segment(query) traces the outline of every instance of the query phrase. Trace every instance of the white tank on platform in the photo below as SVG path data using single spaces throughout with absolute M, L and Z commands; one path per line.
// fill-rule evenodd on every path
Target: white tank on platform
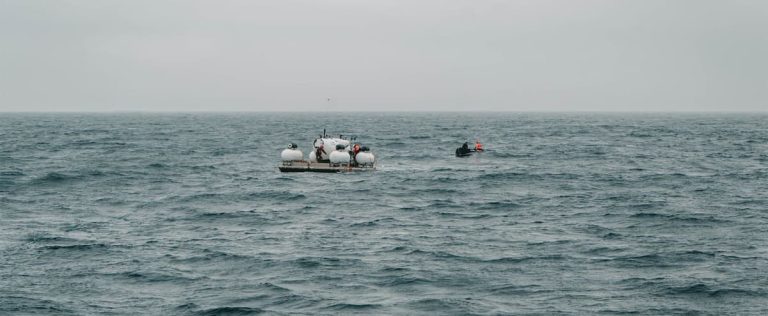
M 293 143 L 292 143 L 288 145 L 288 147 L 281 152 L 281 160 L 284 161 L 299 161 L 303 160 L 303 152 L 297 149 L 297 145 Z
M 330 162 L 336 164 L 346 164 L 350 162 L 350 156 L 348 152 L 346 151 L 342 151 L 339 150 L 331 152 L 330 157 Z
M 375 161 L 375 158 L 373 154 L 369 152 L 359 152 L 355 157 L 356 162 L 359 164 L 373 165 Z
M 311 151 L 308 158 L 310 162 L 317 162 L 316 154 L 314 150 L 312 151 Z

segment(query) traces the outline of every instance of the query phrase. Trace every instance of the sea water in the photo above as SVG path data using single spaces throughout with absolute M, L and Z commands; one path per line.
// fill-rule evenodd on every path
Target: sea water
M 768 308 L 768 118 L 765 114 L 425 113 L 39 114 L 0 114 L 0 315 L 125 315 L 380 314 L 492 315 L 499 314 L 767 314 Z M 378 171 L 346 174 L 279 173 L 279 152 L 293 141 L 307 155 L 315 138 L 323 131 L 353 136 L 378 156 Z M 466 158 L 454 157 L 455 148 L 478 138 L 489 151 Z

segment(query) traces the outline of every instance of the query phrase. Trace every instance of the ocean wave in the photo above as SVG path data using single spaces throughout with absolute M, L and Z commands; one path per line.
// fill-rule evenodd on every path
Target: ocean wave
M 11 189 L 15 187 L 16 182 L 8 180 L 4 180 L 0 179 L 0 192 L 11 192 Z
M 367 311 L 372 313 L 372 311 L 383 307 L 384 305 L 380 304 L 366 303 L 337 303 L 321 308 L 324 310 L 328 310 L 336 312 L 345 312 L 358 313 Z
M 42 246 L 38 249 L 47 250 L 54 250 L 75 251 L 90 251 L 94 250 L 107 249 L 112 247 L 112 245 L 101 243 L 95 243 L 91 244 L 75 244 L 53 245 Z
M 608 232 L 610 233 L 606 233 L 601 236 L 602 238 L 611 240 L 614 239 L 619 239 L 623 237 L 623 235 L 618 233 L 612 232 Z
M 410 192 L 414 192 L 411 194 L 428 194 L 440 196 L 443 195 L 449 195 L 447 196 L 458 194 L 463 192 L 460 191 L 455 189 L 449 188 L 443 188 L 429 187 L 431 188 L 418 189 L 410 190 Z
M 234 211 L 236 212 L 205 212 L 195 216 L 195 218 L 221 218 L 225 219 L 240 218 L 245 216 L 249 216 L 249 212 L 240 212 Z
M 503 264 L 513 263 L 516 264 L 529 262 L 534 261 L 562 261 L 566 260 L 573 259 L 573 257 L 556 254 L 552 255 L 534 256 L 512 257 L 503 257 L 491 259 L 486 259 L 482 260 L 484 263 Z
M 56 172 L 49 172 L 42 176 L 33 179 L 32 182 L 36 184 L 59 183 L 75 180 L 81 179 L 83 175 L 76 175 L 64 173 Z
M 512 152 L 489 151 L 488 151 L 483 154 L 487 154 L 495 158 L 530 158 L 535 156 L 536 155 L 532 152 L 520 152 L 518 151 Z
M 359 265 L 362 261 L 358 259 L 354 259 L 331 257 L 322 257 L 307 256 L 286 261 L 287 263 L 295 265 L 301 268 L 333 267 L 349 267 Z
M 378 226 L 383 223 L 393 223 L 398 221 L 394 218 L 390 217 L 386 218 L 382 218 L 373 220 L 358 222 L 353 223 L 348 226 L 352 227 L 369 227 Z
M 667 267 L 672 266 L 677 264 L 675 263 L 671 263 L 667 261 L 664 257 L 658 254 L 645 254 L 643 255 L 635 255 L 623 256 L 612 258 L 604 259 L 598 261 L 607 261 L 618 265 L 622 267 L 640 268 L 643 267 Z
M 464 213 L 442 212 L 438 212 L 438 213 L 441 217 L 452 218 L 473 219 L 482 219 L 495 217 L 495 216 L 488 214 L 470 214 Z
M 600 314 L 617 315 L 697 315 L 706 314 L 705 311 L 697 309 L 677 308 L 635 308 L 627 307 L 622 309 L 601 309 L 596 312 Z
M 686 251 L 678 251 L 654 253 L 639 255 L 627 255 L 603 259 L 598 261 L 606 261 L 624 267 L 633 267 L 637 268 L 644 267 L 667 267 L 680 266 L 694 262 L 708 262 L 716 259 L 716 253 L 696 250 L 690 250 Z
M 225 202 L 230 201 L 263 201 L 267 200 L 284 201 L 292 201 L 303 200 L 308 197 L 304 194 L 287 191 L 257 191 L 259 192 L 241 193 L 231 193 L 209 192 L 199 193 L 181 197 L 177 196 L 169 198 L 169 201 L 173 201 L 181 203 L 221 201 Z
M 152 163 L 146 166 L 149 168 L 158 169 L 165 169 L 169 168 L 169 166 L 165 164 L 156 162 L 154 163 Z
M 766 290 L 759 290 L 736 288 L 729 288 L 701 283 L 695 283 L 693 284 L 678 286 L 667 286 L 661 289 L 660 294 L 667 295 L 705 296 L 714 298 L 731 296 L 740 297 L 750 296 L 761 297 L 766 297 Z
M 471 202 L 469 205 L 470 208 L 478 210 L 503 210 L 505 211 L 522 208 L 524 205 L 516 202 L 507 200 L 497 201 L 481 202 L 483 203 L 477 202 Z
M 411 301 L 407 303 L 407 306 L 414 309 L 430 312 L 437 311 L 448 314 L 474 314 L 470 312 L 472 304 L 470 300 L 466 300 L 449 298 L 423 298 Z
M 179 273 L 160 272 L 138 271 L 125 271 L 127 272 L 122 272 L 106 274 L 101 274 L 104 276 L 108 276 L 115 279 L 120 279 L 126 281 L 142 283 L 155 283 L 162 282 L 179 283 L 183 284 L 207 279 L 208 278 L 203 276 L 197 277 L 192 277 L 184 276 Z
M 13 171 L 0 171 L 0 177 L 22 177 L 26 175 L 24 172 L 15 170 Z
M 38 297 L 14 295 L 6 295 L 0 292 L 0 314 L 8 313 L 8 315 L 37 315 L 41 314 L 64 315 L 78 315 L 75 311 L 65 304 L 54 300 L 38 298 Z
M 627 248 L 619 247 L 609 247 L 600 246 L 596 247 L 593 247 L 588 249 L 584 251 L 582 251 L 582 253 L 590 255 L 595 255 L 604 256 L 615 255 L 615 254 L 624 252 L 628 250 Z
M 193 313 L 193 315 L 202 316 L 240 316 L 262 314 L 268 311 L 260 308 L 252 307 L 233 307 L 227 306 L 225 307 L 218 307 L 200 310 Z
M 35 185 L 58 184 L 73 183 L 71 182 L 88 180 L 93 178 L 112 177 L 121 177 L 125 174 L 115 171 L 107 171 L 95 169 L 87 169 L 85 170 L 62 172 L 50 172 L 32 179 L 31 184 Z
M 427 256 L 435 258 L 445 259 L 462 260 L 478 260 L 478 259 L 471 257 L 454 254 L 446 251 L 435 251 L 416 249 L 414 249 L 404 254 L 410 256 Z
M 495 172 L 491 173 L 485 173 L 474 177 L 473 180 L 478 181 L 482 181 L 501 180 L 510 181 L 514 180 L 518 181 L 533 180 L 538 180 L 543 179 L 542 175 L 533 174 L 524 172 Z
M 84 147 L 97 145 L 101 145 L 101 143 L 97 141 L 91 140 L 86 140 L 76 140 L 68 144 L 67 143 L 67 147 L 73 146 L 74 147 Z
M 551 289 L 547 289 L 540 285 L 533 284 L 519 285 L 511 284 L 502 285 L 492 286 L 488 288 L 488 292 L 492 294 L 501 295 L 532 295 L 546 293 L 551 293 L 556 291 Z
M 407 144 L 403 142 L 396 141 L 394 142 L 390 142 L 386 143 L 381 146 L 382 148 L 399 149 L 404 148 L 409 146 Z
M 387 160 L 404 160 L 402 159 L 408 160 L 429 161 L 433 160 L 437 158 L 434 153 L 418 151 L 396 151 L 387 156 Z
M 264 191 L 260 192 L 254 192 L 246 194 L 247 199 L 257 200 L 268 199 L 273 199 L 281 201 L 294 201 L 307 199 L 306 195 L 300 193 L 296 193 L 288 191 Z
M 379 286 L 392 287 L 409 286 L 423 284 L 429 284 L 435 282 L 427 278 L 412 276 L 387 276 L 386 279 L 380 282 L 376 283 Z
M 707 215 L 703 214 L 698 216 L 688 216 L 673 214 L 666 214 L 654 212 L 647 212 L 643 211 L 631 215 L 628 217 L 637 219 L 658 220 L 662 220 L 666 222 L 671 221 L 675 221 L 689 223 L 703 224 L 707 224 L 711 225 L 725 223 L 730 222 L 730 220 L 723 219 L 717 218 L 712 215 Z
M 63 242 L 72 243 L 80 241 L 76 239 L 66 237 L 49 235 L 48 233 L 32 233 L 21 239 L 24 241 L 34 243 L 51 243 L 56 242 L 60 243 Z
M 208 263 L 217 262 L 237 262 L 257 260 L 264 260 L 255 257 L 238 254 L 231 253 L 207 249 L 200 251 L 203 254 L 180 258 L 172 258 L 171 261 L 175 263 L 184 264 Z

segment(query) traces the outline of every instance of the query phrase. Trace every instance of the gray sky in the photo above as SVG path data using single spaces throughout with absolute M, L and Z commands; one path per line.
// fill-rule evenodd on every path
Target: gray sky
M 162 111 L 233 110 L 242 111 L 363 110 L 640 111 L 768 111 L 768 0 L 626 0 L 497 1 L 491 0 L 313 0 L 217 1 L 95 0 L 0 0 L 0 111 Z

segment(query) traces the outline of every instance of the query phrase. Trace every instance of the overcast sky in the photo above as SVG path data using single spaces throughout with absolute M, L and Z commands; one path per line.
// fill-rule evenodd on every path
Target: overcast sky
M 216 111 L 391 110 L 604 111 L 768 111 L 768 0 L 626 0 L 495 1 L 491 0 L 348 0 L 182 1 L 128 0 L 124 1 L 0 0 L 0 111 Z

